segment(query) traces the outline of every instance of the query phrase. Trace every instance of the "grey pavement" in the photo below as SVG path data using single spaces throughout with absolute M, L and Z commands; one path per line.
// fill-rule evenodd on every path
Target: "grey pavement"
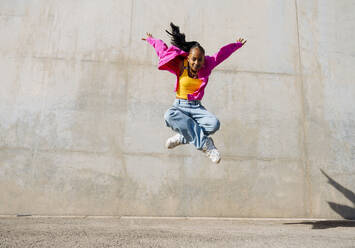
M 102 217 L 4 217 L 0 221 L 0 247 L 126 247 L 261 247 L 349 247 L 355 247 L 355 222 L 338 220 L 334 221 L 322 220 L 274 219 L 231 219 L 197 218 L 134 218 Z

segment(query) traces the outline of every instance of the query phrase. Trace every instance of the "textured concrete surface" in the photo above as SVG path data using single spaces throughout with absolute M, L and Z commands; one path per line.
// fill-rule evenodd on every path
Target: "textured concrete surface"
M 355 22 L 355 2 L 351 0 L 263 0 L 187 1 L 177 1 L 104 0 L 99 2 L 87 0 L 72 1 L 68 0 L 1 0 L 0 5 L 0 214 L 186 216 L 355 218 L 355 110 L 354 106 Z M 216 52 L 220 47 L 241 37 L 248 39 L 248 43 L 213 71 L 202 103 L 221 120 L 221 129 L 213 137 L 222 155 L 222 161 L 217 167 L 190 145 L 167 151 L 164 147 L 165 140 L 174 133 L 164 125 L 163 116 L 174 100 L 174 76 L 166 72 L 158 71 L 156 54 L 152 48 L 140 39 L 148 31 L 168 42 L 168 38 L 164 31 L 172 21 L 178 24 L 189 39 L 199 41 L 209 54 Z
M 192 219 L 188 220 L 180 219 L 128 219 L 104 218 L 0 218 L 0 247 L 135 247 L 231 247 L 273 247 L 308 248 L 323 247 L 346 248 L 355 247 L 355 238 L 354 234 L 355 222 L 333 221 L 283 220 L 207 220 Z

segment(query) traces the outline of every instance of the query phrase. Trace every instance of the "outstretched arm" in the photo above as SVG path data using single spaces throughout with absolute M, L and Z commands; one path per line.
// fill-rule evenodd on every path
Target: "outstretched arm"
M 146 38 L 142 38 L 142 40 L 146 41 L 151 45 L 153 46 L 156 51 L 157 54 L 160 59 L 164 53 L 168 48 L 167 46 L 162 40 L 153 38 L 152 34 L 146 32 L 147 36 Z
M 175 52 L 177 52 L 176 49 L 173 51 L 170 50 L 170 53 L 168 47 L 162 40 L 153 38 L 152 34 L 148 33 L 146 38 L 142 38 L 142 40 L 146 41 L 154 47 L 159 58 L 160 62 L 164 60 L 165 56 L 170 55 Z M 172 60 L 168 63 L 164 62 L 164 67 L 157 67 L 160 69 L 167 70 L 172 73 L 176 75 L 180 75 L 183 70 L 183 58 L 182 60 L 180 56 L 177 56 L 176 58 Z
M 208 61 L 210 64 L 212 69 L 217 66 L 226 59 L 234 52 L 240 48 L 245 44 L 247 40 L 245 40 L 242 38 L 238 38 L 236 43 L 231 43 L 227 45 L 222 47 L 219 51 L 212 56 L 206 56 Z
M 143 36 L 142 40 L 146 41 L 148 37 L 149 38 L 152 38 L 153 37 L 152 34 L 147 32 L 147 34 L 146 32 L 147 38 L 144 38 Z
M 243 45 L 248 41 L 243 39 L 245 38 L 239 38 L 238 37 L 237 42 L 243 43 L 241 44 Z

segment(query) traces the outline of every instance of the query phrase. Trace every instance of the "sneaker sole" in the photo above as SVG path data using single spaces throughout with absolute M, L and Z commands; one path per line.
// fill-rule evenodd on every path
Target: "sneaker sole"
M 215 161 L 212 162 L 215 163 L 217 164 L 220 163 L 221 159 L 220 157 L 219 160 Z
M 172 149 L 180 145 L 182 144 L 178 144 L 174 146 L 169 147 L 168 143 L 167 145 L 166 143 L 165 146 L 167 149 Z

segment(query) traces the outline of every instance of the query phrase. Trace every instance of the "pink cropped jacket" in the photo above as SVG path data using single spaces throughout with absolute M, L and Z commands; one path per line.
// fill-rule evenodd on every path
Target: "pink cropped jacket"
M 186 52 L 173 45 L 169 47 L 161 40 L 149 37 L 145 40 L 153 46 L 159 58 L 159 62 L 158 67 L 159 70 L 166 70 L 176 75 L 177 77 L 175 88 L 175 93 L 178 88 L 180 71 L 179 64 L 180 60 L 188 56 L 188 52 Z M 205 56 L 205 62 L 202 68 L 198 72 L 198 77 L 202 82 L 199 88 L 192 94 L 188 94 L 188 100 L 202 100 L 204 94 L 204 90 L 207 85 L 209 76 L 212 70 L 223 61 L 229 57 L 229 56 L 243 45 L 240 41 L 235 43 L 231 43 L 227 45 L 222 47 L 217 53 L 212 56 Z

